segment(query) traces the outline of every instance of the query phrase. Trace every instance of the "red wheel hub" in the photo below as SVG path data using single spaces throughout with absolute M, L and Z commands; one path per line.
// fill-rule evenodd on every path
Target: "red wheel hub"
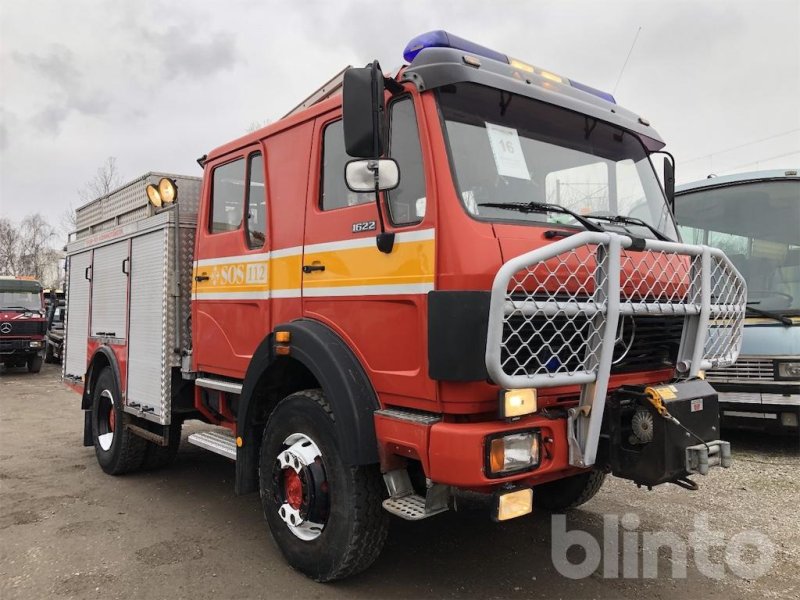
M 284 476 L 283 474 L 285 497 L 286 501 L 294 510 L 299 510 L 302 504 L 303 498 L 303 484 L 297 472 L 290 468 L 284 470 Z
M 112 406 L 109 413 L 108 422 L 110 431 L 113 432 L 115 431 L 116 420 L 116 416 L 115 411 L 113 406 Z

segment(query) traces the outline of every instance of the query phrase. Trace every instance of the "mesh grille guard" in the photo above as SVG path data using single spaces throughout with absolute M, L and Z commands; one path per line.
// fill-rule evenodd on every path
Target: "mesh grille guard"
M 582 232 L 507 261 L 497 273 L 492 287 L 486 354 L 486 368 L 493 381 L 506 389 L 582 385 L 580 406 L 572 411 L 570 461 L 577 466 L 591 466 L 594 462 L 610 372 L 626 334 L 625 318 L 642 315 L 683 317 L 683 329 L 676 367 L 681 377 L 695 377 L 700 370 L 733 365 L 740 351 L 746 303 L 746 284 L 737 270 L 720 249 L 650 239 L 638 240 L 617 233 Z

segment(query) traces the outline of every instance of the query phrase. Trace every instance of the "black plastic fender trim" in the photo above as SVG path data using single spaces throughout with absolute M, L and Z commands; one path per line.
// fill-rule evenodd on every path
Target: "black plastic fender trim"
M 93 446 L 93 441 L 91 431 L 91 424 L 90 413 L 92 406 L 93 380 L 97 357 L 100 353 L 107 359 L 112 371 L 118 393 L 122 393 L 121 377 L 117 360 L 112 350 L 108 346 L 103 345 L 96 350 L 92 357 L 84 379 L 84 389 L 81 400 L 81 409 L 85 411 L 83 442 L 83 446 Z M 122 396 L 117 400 L 122 402 Z
M 339 447 L 343 460 L 351 466 L 379 463 L 377 440 L 374 425 L 374 413 L 379 407 L 377 396 L 363 367 L 345 341 L 325 324 L 309 319 L 301 319 L 276 327 L 275 331 L 288 331 L 291 336 L 289 356 L 306 367 L 318 381 L 333 411 Z M 242 494 L 257 491 L 258 444 L 254 443 L 255 429 L 253 425 L 254 397 L 258 383 L 277 358 L 275 352 L 272 332 L 261 343 L 254 354 L 246 372 L 237 412 L 237 430 L 244 443 L 237 450 L 236 473 L 236 494 Z

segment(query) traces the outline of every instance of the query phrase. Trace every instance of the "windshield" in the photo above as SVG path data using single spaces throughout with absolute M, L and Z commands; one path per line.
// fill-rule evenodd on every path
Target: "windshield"
M 707 244 L 722 249 L 746 280 L 748 291 L 748 304 L 757 309 L 787 313 L 800 313 L 800 181 L 774 180 L 735 184 L 722 187 L 701 189 L 679 195 L 676 199 L 676 216 L 683 239 L 689 243 Z
M 32 291 L 0 291 L 0 310 L 7 309 L 38 311 L 42 309 L 40 295 Z
M 555 213 L 530 213 L 480 205 L 490 203 L 510 204 L 531 202 L 557 204 L 581 215 L 618 216 L 634 217 L 649 224 L 671 239 L 677 237 L 663 194 L 644 147 L 634 134 L 593 118 L 497 89 L 467 83 L 442 87 L 438 94 L 455 177 L 461 198 L 467 211 L 476 218 L 495 221 L 550 223 L 578 225 L 572 216 Z M 597 220 L 603 227 L 644 237 L 653 237 L 653 233 L 642 225 L 613 223 Z

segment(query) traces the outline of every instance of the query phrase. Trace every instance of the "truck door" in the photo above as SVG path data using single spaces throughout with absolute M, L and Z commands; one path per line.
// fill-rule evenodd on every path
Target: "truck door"
M 66 344 L 64 360 L 64 372 L 65 376 L 83 377 L 86 371 L 87 363 L 87 345 L 89 322 L 89 308 L 92 250 L 69 257 L 69 277 L 67 290 L 69 311 L 67 318 Z
M 346 339 L 364 362 L 378 391 L 401 397 L 433 398 L 433 383 L 419 373 L 426 373 L 426 293 L 433 289 L 435 248 L 432 210 L 428 210 L 425 172 L 414 103 L 410 94 L 391 101 L 388 107 L 390 119 L 389 154 L 399 162 L 401 185 L 381 200 L 387 229 L 396 233 L 394 249 L 387 255 L 375 247 L 379 224 L 374 194 L 349 192 L 344 182 L 344 166 L 350 158 L 345 152 L 342 123 L 338 113 L 321 117 L 316 124 L 317 160 L 312 162 L 312 180 L 318 179 L 318 185 L 311 185 L 307 210 L 303 264 L 303 309 L 305 315 L 328 323 Z
M 266 217 L 266 180 L 262 148 L 254 146 L 209 164 L 197 231 L 193 291 L 193 350 L 197 370 L 239 378 L 243 377 L 253 352 L 264 337 L 269 321 L 268 251 Z

